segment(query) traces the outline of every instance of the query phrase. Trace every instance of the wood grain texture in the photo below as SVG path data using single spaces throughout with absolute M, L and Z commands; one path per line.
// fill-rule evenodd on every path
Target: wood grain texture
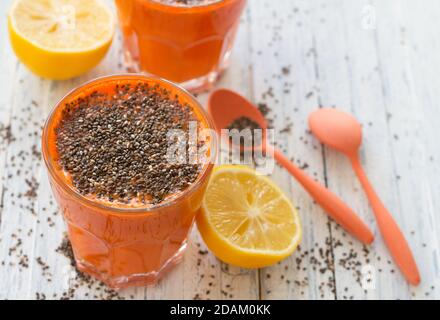
M 260 270 L 245 270 L 223 264 L 208 252 L 196 229 L 192 231 L 188 250 L 183 262 L 155 287 L 127 289 L 116 293 L 95 282 L 89 284 L 80 279 L 65 257 L 56 251 L 62 240 L 65 226 L 52 195 L 39 151 L 41 128 L 48 113 L 58 100 L 71 89 L 94 77 L 125 71 L 120 34 L 116 36 L 110 52 L 102 63 L 88 74 L 68 81 L 56 82 L 41 79 L 33 75 L 17 61 L 9 45 L 6 26 L 6 14 L 11 1 L 0 2 L 0 162 L 0 298 L 95 299 L 408 299 L 440 298 L 440 219 L 437 213 L 440 208 L 440 166 L 439 127 L 440 111 L 437 100 L 440 84 L 437 73 L 440 68 L 440 42 L 438 38 L 440 1 L 426 0 L 422 4 L 409 0 L 331 0 L 249 0 L 240 28 L 230 67 L 216 86 L 235 89 L 256 103 L 265 103 L 272 109 L 267 118 L 272 119 L 278 146 L 311 176 L 324 183 L 350 205 L 374 231 L 376 239 L 371 247 L 363 247 L 331 221 L 284 169 L 276 167 L 272 177 L 297 205 L 303 226 L 304 237 L 299 251 L 284 261 L 272 267 Z M 416 288 L 407 285 L 393 263 L 378 232 L 370 206 L 346 159 L 341 155 L 320 145 L 308 131 L 307 118 L 311 111 L 323 106 L 339 108 L 353 113 L 363 124 L 364 136 L 361 157 L 367 173 L 384 202 L 399 223 L 413 250 L 421 272 L 422 284 Z M 4 138 L 9 126 L 13 140 Z M 205 105 L 207 93 L 197 97 Z

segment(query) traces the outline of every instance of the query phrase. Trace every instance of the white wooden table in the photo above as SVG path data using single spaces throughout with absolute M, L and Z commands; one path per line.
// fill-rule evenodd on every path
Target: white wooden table
M 196 230 L 192 231 L 191 242 L 183 263 L 155 287 L 129 289 L 119 292 L 117 297 L 132 299 L 376 299 L 411 299 L 440 298 L 440 111 L 438 100 L 440 89 L 440 1 L 390 0 L 249 0 L 234 51 L 231 66 L 218 85 L 240 91 L 255 102 L 265 102 L 273 109 L 271 113 L 282 149 L 343 198 L 374 230 L 376 241 L 366 249 L 345 233 L 322 212 L 285 170 L 278 167 L 272 177 L 298 206 L 305 233 L 301 249 L 282 263 L 266 269 L 251 271 L 225 265 L 208 253 Z M 39 79 L 18 62 L 10 48 L 6 27 L 6 14 L 10 0 L 0 2 L 0 202 L 0 298 L 57 299 L 67 295 L 76 298 L 111 298 L 117 296 L 96 283 L 89 286 L 76 278 L 68 260 L 56 251 L 62 239 L 65 226 L 53 200 L 39 152 L 41 127 L 50 109 L 70 89 L 97 76 L 124 71 L 120 35 L 116 37 L 110 53 L 99 66 L 86 75 L 69 81 L 57 82 Z M 407 285 L 393 263 L 378 232 L 371 209 L 346 159 L 342 156 L 321 146 L 307 131 L 307 116 L 319 106 L 334 106 L 352 113 L 363 123 L 365 137 L 362 152 L 362 161 L 373 183 L 407 236 L 421 270 L 422 284 L 415 288 Z M 372 272 L 374 278 L 368 283 L 368 272 Z M 205 94 L 198 96 L 203 103 L 207 100 Z M 279 132 L 291 124 L 291 131 Z M 9 127 L 12 139 L 5 137 Z

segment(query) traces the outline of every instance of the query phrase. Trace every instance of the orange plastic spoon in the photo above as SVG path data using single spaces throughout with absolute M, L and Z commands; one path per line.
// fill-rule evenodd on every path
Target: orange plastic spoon
M 266 143 L 266 136 L 267 122 L 259 110 L 246 99 L 237 93 L 226 89 L 221 89 L 212 93 L 209 99 L 208 110 L 214 121 L 215 126 L 218 132 L 226 128 L 235 120 L 244 116 L 256 122 L 263 130 L 263 140 L 261 146 L 255 146 L 252 148 L 262 150 L 269 154 L 284 167 L 288 170 L 326 212 L 339 224 L 355 237 L 365 244 L 370 244 L 374 239 L 373 234 L 358 216 L 341 200 L 337 196 L 320 184 L 308 176 L 300 169 L 291 162 L 278 150 Z
M 320 109 L 312 113 L 309 118 L 309 125 L 311 130 L 321 142 L 343 153 L 349 158 L 356 173 L 365 191 L 373 209 L 379 228 L 390 251 L 396 263 L 410 284 L 417 285 L 420 283 L 420 275 L 415 261 L 409 246 L 397 224 L 391 215 L 385 207 L 375 192 L 364 171 L 359 160 L 358 152 L 362 139 L 362 131 L 361 126 L 355 118 L 344 112 L 333 109 L 326 108 Z

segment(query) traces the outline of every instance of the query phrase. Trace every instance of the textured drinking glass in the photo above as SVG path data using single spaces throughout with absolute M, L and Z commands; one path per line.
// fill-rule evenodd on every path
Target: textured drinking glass
M 171 92 L 171 96 L 178 95 L 180 103 L 187 103 L 191 106 L 200 126 L 209 129 L 213 128 L 212 123 L 205 112 L 194 97 L 181 88 L 165 80 L 139 75 L 116 75 L 97 79 L 75 89 L 65 96 L 52 111 L 44 127 L 42 142 L 43 155 L 48 171 L 52 190 L 65 219 L 77 266 L 82 271 L 94 276 L 114 288 L 121 288 L 129 286 L 152 284 L 162 277 L 169 269 L 181 260 L 187 243 L 187 238 L 194 221 L 195 215 L 199 209 L 213 165 L 209 159 L 205 162 L 197 180 L 186 189 L 169 200 L 165 200 L 156 206 L 129 208 L 83 196 L 76 191 L 59 163 L 56 145 L 56 128 L 63 115 L 63 110 L 67 103 L 88 95 L 94 91 L 109 92 L 117 85 L 142 82 L 152 86 L 157 84 Z M 207 138 L 206 142 L 209 148 L 205 155 L 207 159 L 216 152 L 216 140 Z
M 129 66 L 135 72 L 144 72 L 162 77 L 179 84 L 190 90 L 196 91 L 205 89 L 215 82 L 220 74 L 227 66 L 241 15 L 247 0 L 219 0 L 193 6 L 164 4 L 161 0 L 115 0 L 124 38 L 125 55 Z

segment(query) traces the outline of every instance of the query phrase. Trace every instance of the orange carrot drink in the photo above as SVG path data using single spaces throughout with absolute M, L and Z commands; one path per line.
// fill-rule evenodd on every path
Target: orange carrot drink
M 142 71 L 159 76 L 180 84 L 186 88 L 193 90 L 206 88 L 215 81 L 220 74 L 227 66 L 239 22 L 246 0 L 116 0 L 119 18 L 124 37 L 126 59 L 135 71 Z
M 65 219 L 77 266 L 80 270 L 94 276 L 114 288 L 155 283 L 160 278 L 174 265 L 181 260 L 187 241 L 188 234 L 200 205 L 213 165 L 209 160 L 216 147 L 214 141 L 200 132 L 212 126 L 204 111 L 193 97 L 179 87 L 165 80 L 137 75 L 121 75 L 101 78 L 88 83 L 74 90 L 59 102 L 48 118 L 43 133 L 43 152 L 54 194 Z M 169 156 L 171 142 L 176 143 L 176 137 L 185 152 L 179 156 L 179 162 Z M 195 128 L 196 141 L 182 144 L 190 134 L 189 128 Z M 197 148 L 196 156 L 189 159 Z M 177 131 L 177 136 L 169 134 Z

